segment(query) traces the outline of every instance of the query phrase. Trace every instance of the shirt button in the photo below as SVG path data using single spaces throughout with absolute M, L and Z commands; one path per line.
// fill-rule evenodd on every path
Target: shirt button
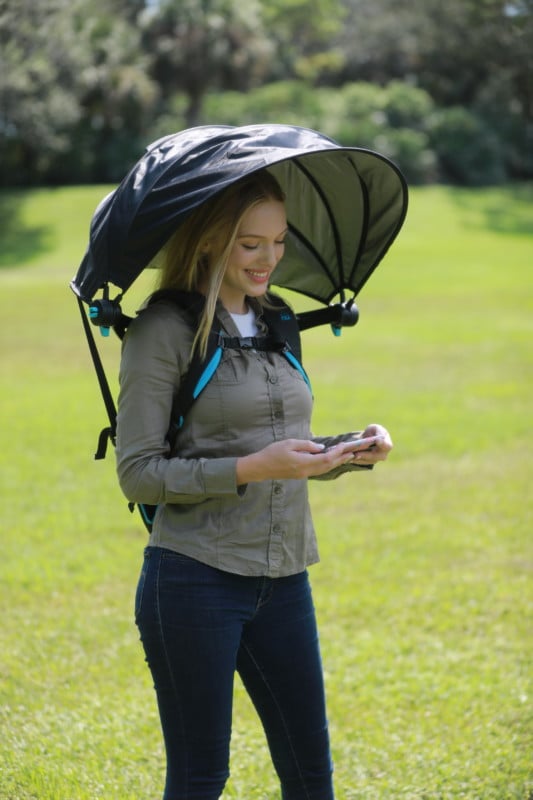
M 275 524 L 273 527 L 273 532 L 276 533 L 280 533 L 281 531 L 281 525 L 279 524 Z
M 275 384 L 278 383 L 278 377 L 275 375 L 270 375 L 268 379 L 271 384 Z
M 281 485 L 279 484 L 275 484 L 273 489 L 275 494 L 279 495 L 283 490 Z

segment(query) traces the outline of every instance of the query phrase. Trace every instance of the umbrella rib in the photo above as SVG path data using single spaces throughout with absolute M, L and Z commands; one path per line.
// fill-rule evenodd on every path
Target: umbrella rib
M 289 222 L 288 225 L 289 229 L 294 236 L 296 238 L 303 244 L 308 252 L 312 253 L 315 258 L 329 278 L 332 285 L 337 288 L 338 284 L 325 262 L 310 240 L 309 240 L 296 228 Z M 340 284 L 338 288 L 340 289 Z
M 395 226 L 390 232 L 378 254 L 373 260 L 371 268 L 366 270 L 362 278 L 358 281 L 357 285 L 352 285 L 352 281 L 356 274 L 360 259 L 368 234 L 370 222 L 370 195 L 366 184 L 359 173 L 355 164 L 351 162 L 353 168 L 358 176 L 360 183 L 364 200 L 364 211 L 363 230 L 357 253 L 355 257 L 349 280 L 349 284 L 356 296 L 369 279 L 377 267 L 381 262 L 400 231 L 406 216 L 407 210 L 407 186 L 402 174 L 396 170 L 400 185 L 400 189 L 403 194 L 402 207 Z M 381 158 L 379 154 L 374 154 Z
M 344 276 L 342 268 L 342 251 L 341 244 L 334 218 L 330 205 L 320 186 L 309 171 L 300 163 L 299 159 L 295 159 L 294 162 L 296 167 L 305 174 L 307 178 L 313 186 L 320 198 L 326 211 L 334 237 L 337 262 L 339 269 L 339 281 L 335 279 L 324 260 L 318 253 L 314 247 L 301 235 L 300 238 L 315 255 L 333 285 L 340 291 L 343 286 L 343 282 Z
M 348 283 L 356 295 L 364 283 L 364 281 L 356 286 L 351 285 L 356 274 L 362 252 L 366 243 L 369 226 L 369 196 L 367 184 L 362 180 L 361 176 L 354 163 L 350 160 L 351 167 L 356 174 L 360 184 L 363 201 L 363 217 L 361 229 L 361 234 L 358 247 L 354 259 Z

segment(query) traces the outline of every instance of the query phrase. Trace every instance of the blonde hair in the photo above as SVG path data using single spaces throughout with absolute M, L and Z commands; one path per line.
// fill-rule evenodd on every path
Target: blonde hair
M 208 338 L 214 316 L 218 296 L 231 251 L 234 245 L 240 223 L 244 215 L 251 207 L 268 200 L 285 201 L 285 196 L 277 180 L 265 170 L 252 174 L 235 183 L 191 212 L 185 221 L 175 232 L 166 246 L 166 258 L 162 269 L 159 289 L 177 289 L 187 291 L 198 291 L 207 287 L 205 304 L 193 344 L 191 355 L 197 349 L 201 356 L 205 356 Z

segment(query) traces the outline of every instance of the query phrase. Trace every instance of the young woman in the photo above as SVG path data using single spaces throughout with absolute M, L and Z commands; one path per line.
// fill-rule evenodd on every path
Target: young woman
M 118 414 L 117 461 L 120 485 L 130 501 L 158 506 L 136 594 L 136 619 L 156 691 L 167 756 L 165 800 L 214 800 L 221 796 L 228 774 L 234 674 L 238 671 L 261 719 L 285 800 L 330 800 L 334 797 L 321 659 L 307 567 L 319 560 L 308 500 L 307 478 L 333 478 L 342 472 L 366 468 L 385 458 L 393 445 L 386 429 L 378 425 L 338 437 L 313 438 L 310 428 L 312 397 L 304 377 L 278 352 L 249 349 L 227 349 L 214 376 L 190 409 L 171 448 L 167 439 L 172 403 L 194 350 L 204 353 L 214 315 L 228 337 L 265 337 L 264 309 L 269 303 L 268 286 L 284 251 L 287 223 L 282 190 L 266 170 L 247 177 L 192 213 L 169 243 L 160 287 L 193 292 L 205 300 L 199 325 L 193 330 L 189 316 L 168 297 L 148 305 L 130 326 L 123 345 Z

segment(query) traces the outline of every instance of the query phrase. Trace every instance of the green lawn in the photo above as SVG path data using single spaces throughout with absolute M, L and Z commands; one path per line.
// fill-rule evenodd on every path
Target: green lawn
M 312 570 L 328 691 L 338 800 L 530 800 L 533 796 L 532 453 L 533 327 L 533 186 L 475 191 L 428 187 L 412 190 L 409 216 L 399 239 L 359 297 L 360 323 L 336 341 L 326 329 L 304 332 L 305 361 L 316 391 L 315 433 L 333 433 L 380 420 L 389 427 L 397 444 L 389 461 L 371 472 L 311 486 L 323 562 Z M 0 575 L 6 617 L 0 631 L 0 799 L 5 800 L 155 800 L 161 796 L 164 759 L 153 690 L 132 619 L 133 594 L 146 535 L 136 517 L 131 517 L 116 484 L 112 453 L 104 463 L 92 460 L 98 432 L 107 422 L 69 283 L 84 252 L 91 214 L 107 187 L 0 193 L 0 339 L 2 374 L 0 455 L 3 496 Z M 231 776 L 224 800 L 273 800 L 279 796 L 260 728 L 242 688 L 237 686 Z M 118 341 L 110 339 L 100 345 L 113 380 L 118 362 Z M 148 273 L 127 296 L 126 311 L 133 309 L 152 279 Z

